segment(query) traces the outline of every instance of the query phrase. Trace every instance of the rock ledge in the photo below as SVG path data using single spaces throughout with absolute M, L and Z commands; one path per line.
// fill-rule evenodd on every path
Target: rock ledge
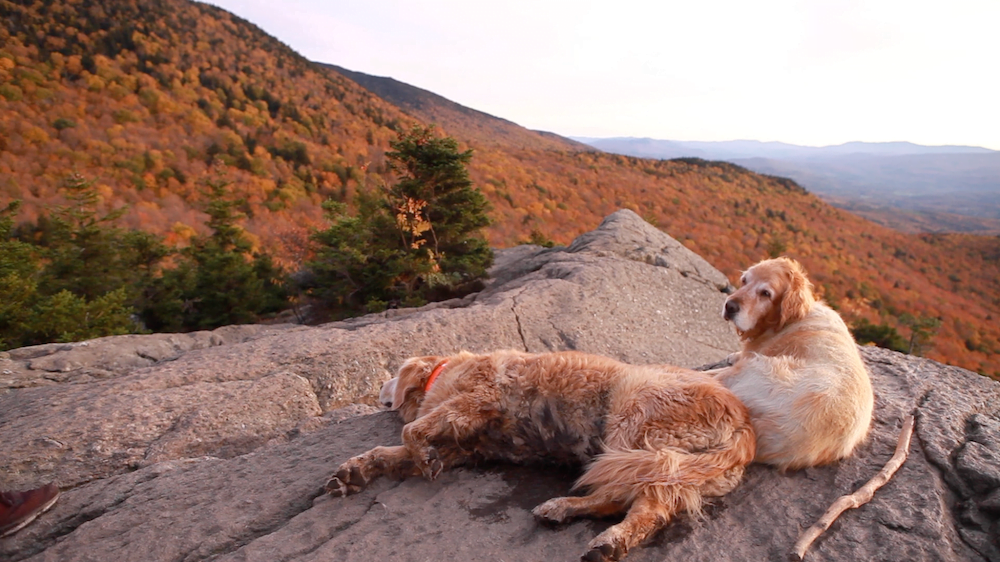
M 378 444 L 398 444 L 401 424 L 395 415 L 372 407 L 380 384 L 408 355 L 510 348 L 534 351 L 573 349 L 609 355 L 630 362 L 698 366 L 718 361 L 737 348 L 736 335 L 718 316 L 729 282 L 706 262 L 629 211 L 619 211 L 566 248 L 521 247 L 500 252 L 488 289 L 462 300 L 320 326 L 243 326 L 185 335 L 127 336 L 15 350 L 0 356 L 0 489 L 23 489 L 56 479 L 65 491 L 57 506 L 23 531 L 0 541 L 0 560 L 292 561 L 351 560 L 575 560 L 588 540 L 613 522 L 584 520 L 553 529 L 536 525 L 529 512 L 534 505 L 568 491 L 576 473 L 549 467 L 484 466 L 446 472 L 437 482 L 381 480 L 360 495 L 333 499 L 319 492 L 337 464 Z M 876 390 L 876 418 L 870 438 L 854 457 L 838 464 L 786 474 L 754 464 L 740 488 L 713 503 L 702 520 L 679 519 L 627 559 L 634 562 L 670 559 L 725 561 L 785 559 L 800 530 L 812 524 L 836 497 L 851 491 L 875 474 L 892 454 L 902 416 L 915 411 L 918 422 L 909 459 L 869 505 L 845 513 L 809 552 L 813 560 L 999 560 L 1000 476 L 1000 384 L 964 370 L 875 348 L 862 348 Z

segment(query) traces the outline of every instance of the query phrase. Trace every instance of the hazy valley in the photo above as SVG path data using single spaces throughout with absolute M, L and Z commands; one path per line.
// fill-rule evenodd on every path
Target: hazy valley
M 789 177 L 839 207 L 850 210 L 885 226 L 908 232 L 970 232 L 986 234 L 1000 233 L 1000 152 L 969 146 L 924 146 L 906 142 L 880 143 L 853 142 L 835 146 L 809 147 L 773 142 L 743 141 L 709 142 L 689 142 L 636 138 L 576 139 L 607 152 L 651 158 L 671 158 L 694 157 L 732 162 L 759 173 Z

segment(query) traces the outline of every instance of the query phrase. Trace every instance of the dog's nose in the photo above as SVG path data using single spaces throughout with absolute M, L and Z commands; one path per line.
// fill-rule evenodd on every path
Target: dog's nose
M 724 307 L 724 319 L 729 320 L 739 312 L 740 308 L 739 304 L 733 300 L 727 300 Z
M 395 389 L 398 382 L 398 378 L 393 378 L 384 383 L 381 389 L 379 399 L 382 404 L 388 408 L 392 407 L 394 392 L 395 394 Z

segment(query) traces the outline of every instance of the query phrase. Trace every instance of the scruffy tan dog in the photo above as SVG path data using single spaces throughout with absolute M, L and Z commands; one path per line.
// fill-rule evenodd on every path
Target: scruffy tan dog
M 451 357 L 417 357 L 406 360 L 396 377 L 383 386 L 380 398 L 407 422 L 402 431 L 403 446 L 377 447 L 344 463 L 325 486 L 330 495 L 341 496 L 360 492 L 376 477 L 389 474 L 401 477 L 420 475 L 432 480 L 445 468 L 481 461 L 591 463 L 575 486 L 589 489 L 589 494 L 581 497 L 561 497 L 544 502 L 532 511 L 539 520 L 558 523 L 578 516 L 605 516 L 628 512 L 623 520 L 592 540 L 582 560 L 593 561 L 617 560 L 683 510 L 698 513 L 704 496 L 722 496 L 737 485 L 756 448 L 748 412 L 740 401 L 709 375 L 677 368 L 652 366 L 630 366 L 608 358 L 575 352 L 528 354 L 511 350 L 479 355 L 464 352 Z
M 743 342 L 742 351 L 731 358 L 733 365 L 713 372 L 717 379 L 736 394 L 750 410 L 757 438 L 757 461 L 788 470 L 828 463 L 848 456 L 867 434 L 873 413 L 873 392 L 869 377 L 850 332 L 840 316 L 826 304 L 816 299 L 805 273 L 796 261 L 786 258 L 764 260 L 744 272 L 739 289 L 728 298 L 724 306 L 724 318 L 733 322 Z

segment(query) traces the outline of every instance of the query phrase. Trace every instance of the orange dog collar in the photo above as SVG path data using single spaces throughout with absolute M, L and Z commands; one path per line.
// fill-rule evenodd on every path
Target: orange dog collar
M 425 393 L 429 391 L 432 385 L 436 379 L 447 365 L 448 361 L 442 361 L 433 369 L 430 376 L 427 381 L 424 389 Z

